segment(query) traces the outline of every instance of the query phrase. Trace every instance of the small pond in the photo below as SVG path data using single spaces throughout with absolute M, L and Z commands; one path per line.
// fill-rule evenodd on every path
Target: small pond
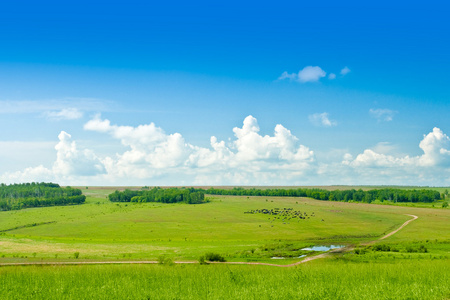
M 301 249 L 301 250 L 310 251 L 328 251 L 334 249 L 342 248 L 346 246 L 340 245 L 331 245 L 329 246 L 315 246 Z

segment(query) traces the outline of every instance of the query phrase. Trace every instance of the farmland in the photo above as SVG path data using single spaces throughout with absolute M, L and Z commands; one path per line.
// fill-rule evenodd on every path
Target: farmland
M 151 297 L 147 290 L 153 290 L 161 299 L 174 298 L 199 298 L 223 299 L 274 298 L 276 291 L 284 300 L 295 295 L 320 299 L 329 297 L 332 293 L 342 298 L 362 297 L 371 298 L 389 297 L 396 298 L 438 299 L 450 296 L 449 288 L 445 284 L 448 278 L 450 239 L 450 210 L 436 207 L 417 207 L 321 201 L 297 197 L 269 197 L 206 195 L 208 203 L 196 204 L 172 203 L 112 203 L 106 198 L 116 188 L 81 188 L 87 197 L 84 205 L 42 207 L 0 212 L 0 263 L 27 262 L 161 261 L 162 256 L 167 263 L 160 265 L 128 265 L 20 267 L 0 267 L 0 277 L 3 282 L 27 282 L 28 293 L 39 296 L 42 291 L 55 289 L 55 298 L 83 296 L 88 290 L 102 298 L 127 298 L 130 290 L 136 291 L 131 298 Z M 196 263 L 201 255 L 209 252 L 218 253 L 229 262 L 257 262 L 274 263 L 273 257 L 282 257 L 276 264 L 288 264 L 300 261 L 302 255 L 312 256 L 318 254 L 302 249 L 313 245 L 332 245 L 355 246 L 354 251 L 333 254 L 324 259 L 312 261 L 295 267 L 278 269 L 270 266 L 220 265 L 201 266 Z M 378 239 L 411 219 L 411 214 L 419 217 L 393 235 L 372 245 L 362 245 Z M 1 294 L 13 298 L 22 292 L 4 286 Z M 172 265 L 173 261 L 192 262 L 197 264 Z M 101 293 L 102 286 L 109 292 Z M 68 283 L 76 277 L 77 283 Z M 179 286 L 182 291 L 174 289 L 174 285 Z M 268 215 L 266 211 L 279 211 Z M 258 289 L 265 287 L 265 294 Z M 78 288 L 87 285 L 87 290 Z

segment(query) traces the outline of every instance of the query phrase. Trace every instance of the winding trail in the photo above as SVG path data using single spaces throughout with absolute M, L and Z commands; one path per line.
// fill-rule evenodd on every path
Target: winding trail
M 397 229 L 380 238 L 379 240 L 382 240 L 391 236 L 396 233 L 411 222 L 419 218 L 418 217 L 418 216 L 406 214 L 409 216 L 410 216 L 414 218 L 407 221 L 403 224 Z
M 91 265 L 114 264 L 158 264 L 158 261 L 76 261 L 78 262 L 73 261 L 69 262 L 39 262 L 5 263 L 0 263 L 0 267 L 3 266 L 15 266 L 38 265 Z M 245 265 L 264 265 L 278 267 L 291 267 L 305 263 L 314 260 L 331 256 L 332 253 L 340 253 L 352 251 L 354 248 L 354 246 L 346 246 L 346 247 L 334 249 L 328 252 L 317 255 L 308 257 L 300 261 L 290 264 L 277 264 L 257 262 L 208 262 L 214 264 L 222 264 Z M 397 229 L 391 232 L 376 240 L 360 244 L 365 246 L 374 244 L 377 241 L 385 239 L 395 234 L 402 229 L 411 222 L 419 218 L 418 216 L 406 214 L 409 216 L 413 217 L 413 218 L 405 222 Z M 175 261 L 174 264 L 197 264 L 197 261 Z

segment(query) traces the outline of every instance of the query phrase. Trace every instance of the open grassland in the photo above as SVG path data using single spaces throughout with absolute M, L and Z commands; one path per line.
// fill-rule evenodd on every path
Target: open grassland
M 111 203 L 106 197 L 114 188 L 90 188 L 82 191 L 87 197 L 86 204 L 81 205 L 38 208 L 0 212 L 0 254 L 3 260 L 12 260 L 65 259 L 73 258 L 74 252 L 80 252 L 79 259 L 155 259 L 162 255 L 178 260 L 195 260 L 206 252 L 217 252 L 232 260 L 267 260 L 272 256 L 284 256 L 290 251 L 297 254 L 304 254 L 297 249 L 316 244 L 353 244 L 373 240 L 393 230 L 410 218 L 407 214 L 415 214 L 420 218 L 385 241 L 398 242 L 416 240 L 450 240 L 449 221 L 449 210 L 403 207 L 367 204 L 320 201 L 305 198 L 226 196 L 208 196 L 210 203 L 196 205 L 153 203 Z M 249 210 L 288 208 L 302 213 L 305 219 L 282 217 L 277 218 L 264 214 L 246 214 Z
M 158 260 L 164 264 L 128 265 L 64 265 L 0 266 L 0 294 L 3 299 L 284 299 L 449 299 L 450 261 L 450 209 L 426 208 L 312 200 L 305 198 L 226 196 L 208 196 L 210 202 L 198 205 L 153 203 L 110 203 L 106 196 L 116 188 L 90 188 L 82 191 L 88 198 L 84 205 L 33 208 L 0 212 L 0 263 L 93 262 L 101 261 L 108 262 Z M 173 260 L 197 262 L 199 257 L 208 252 L 219 253 L 229 262 L 267 262 L 287 265 L 301 260 L 298 256 L 315 254 L 301 249 L 308 245 L 354 245 L 354 251 L 333 253 L 322 259 L 291 267 L 281 268 L 261 265 L 199 264 L 173 264 Z M 261 210 L 278 208 L 301 213 L 304 219 L 263 214 Z M 397 229 L 406 221 L 411 219 L 411 214 L 419 217 L 391 236 L 379 241 L 382 236 Z M 274 260 L 274 256 L 287 259 Z
M 263 266 L 201 265 L 118 265 L 86 266 L 4 267 L 0 268 L 0 293 L 3 299 L 27 299 L 31 298 L 42 299 L 448 299 L 450 295 L 450 285 L 449 261 L 430 260 L 408 261 L 397 264 L 382 262 L 359 263 L 341 258 L 318 261 L 292 268 L 279 268 Z

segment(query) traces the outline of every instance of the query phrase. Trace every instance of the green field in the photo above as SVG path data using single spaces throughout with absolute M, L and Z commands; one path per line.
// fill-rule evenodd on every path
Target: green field
M 363 299 L 446 299 L 450 296 L 448 262 L 435 260 L 406 261 L 396 264 L 375 262 L 361 264 L 335 259 L 312 262 L 295 268 L 277 268 L 264 266 L 190 265 L 159 266 L 137 265 L 76 266 L 40 267 L 0 267 L 0 293 L 3 299 L 178 299 Z
M 23 262 L 57 262 L 157 260 L 164 256 L 169 265 L 149 265 L 55 266 L 0 267 L 1 295 L 14 299 L 26 294 L 39 298 L 45 290 L 53 290 L 54 298 L 86 298 L 88 293 L 104 299 L 119 298 L 145 299 L 149 298 L 174 299 L 247 299 L 251 298 L 276 299 L 306 298 L 311 299 L 391 298 L 396 299 L 445 299 L 450 297 L 450 292 L 447 286 L 450 252 L 450 209 L 321 201 L 304 198 L 227 196 L 207 196 L 209 203 L 192 205 L 180 203 L 173 204 L 155 203 L 112 203 L 106 198 L 115 188 L 90 188 L 82 190 L 87 197 L 86 203 L 81 205 L 32 208 L 21 210 L 0 212 L 0 263 Z M 309 245 L 354 245 L 361 253 L 357 254 L 353 251 L 335 254 L 327 258 L 288 268 L 242 265 L 171 265 L 171 261 L 197 261 L 200 256 L 208 252 L 218 253 L 231 262 L 264 262 L 284 264 L 300 261 L 299 255 L 313 256 L 318 253 L 302 250 Z M 304 219 L 275 218 L 262 213 L 248 214 L 250 210 L 288 208 L 305 215 Z M 372 246 L 360 245 L 377 239 L 398 228 L 409 219 L 414 215 L 419 217 L 395 234 L 374 244 L 389 245 L 393 251 L 375 251 Z M 12 281 L 26 287 L 19 291 L 9 285 Z M 273 260 L 274 256 L 286 259 Z

